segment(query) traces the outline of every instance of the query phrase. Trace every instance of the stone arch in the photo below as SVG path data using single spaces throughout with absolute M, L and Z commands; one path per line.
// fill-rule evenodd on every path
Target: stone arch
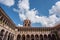
M 5 31 L 3 28 L 0 32 L 0 36 L 3 36 Z
M 35 36 L 35 40 L 39 40 L 39 37 L 37 33 Z
M 8 35 L 7 36 L 8 32 L 7 30 L 4 36 L 3 40 L 6 40 Z
M 52 34 L 52 40 L 56 40 L 56 35 L 54 34 Z
M 30 35 L 28 33 L 26 36 L 26 40 L 30 40 Z
M 25 35 L 23 33 L 22 38 L 22 40 L 25 40 Z
M 43 36 L 44 35 L 40 34 L 40 40 L 43 40 Z
M 19 33 L 17 36 L 17 40 L 21 40 L 21 35 Z
M 47 36 L 48 35 L 44 34 L 44 40 L 47 40 Z
M 51 34 L 48 34 L 48 40 L 51 40 Z
M 34 35 L 32 33 L 31 38 L 31 40 L 34 40 Z
M 0 32 L 0 40 L 2 40 L 2 39 L 4 35 L 5 30 L 3 28 Z

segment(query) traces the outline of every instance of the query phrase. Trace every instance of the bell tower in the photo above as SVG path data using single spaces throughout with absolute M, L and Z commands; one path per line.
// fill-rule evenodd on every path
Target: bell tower
M 26 27 L 31 27 L 31 21 L 29 19 L 25 19 L 27 20 L 24 20 L 23 26 Z

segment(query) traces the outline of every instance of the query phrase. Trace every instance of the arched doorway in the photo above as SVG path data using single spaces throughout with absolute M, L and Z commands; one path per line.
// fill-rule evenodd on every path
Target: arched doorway
M 44 40 L 47 40 L 47 36 L 48 35 L 44 34 Z
M 52 40 L 51 37 L 50 33 L 49 35 L 48 33 L 48 40 Z
M 31 38 L 31 40 L 34 40 L 34 35 L 32 33 Z
M 26 35 L 26 40 L 30 40 L 30 35 Z
M 56 35 L 54 34 L 52 34 L 52 40 L 56 40 Z
M 39 36 L 36 34 L 35 36 L 35 40 L 39 40 Z
M 40 38 L 40 40 L 43 40 L 43 35 L 41 33 Z
M 21 40 L 21 35 L 19 33 L 17 36 L 17 40 Z
M 4 32 L 6 30 L 2 29 L 0 32 L 0 40 L 4 39 L 3 38 Z
M 22 38 L 22 40 L 25 40 L 25 35 L 23 33 Z

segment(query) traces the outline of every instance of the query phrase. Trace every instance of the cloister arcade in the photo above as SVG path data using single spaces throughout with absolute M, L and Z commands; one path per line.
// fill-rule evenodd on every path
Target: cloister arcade
M 6 31 L 3 29 L 1 30 L 0 31 L 0 40 L 13 40 L 14 39 L 14 35 L 12 33 L 8 33 L 8 31 L 4 32 Z
M 50 28 L 52 27 L 40 27 L 42 28 L 38 27 L 40 28 L 35 28 L 31 26 L 31 21 L 28 19 L 24 20 L 23 27 L 19 27 L 15 25 L 8 15 L 6 14 L 5 13 L 1 7 L 0 10 L 0 40 L 60 40 L 60 25 L 59 25 L 55 27 Z M 53 32 L 56 30 L 58 32 Z M 26 34 L 26 35 L 25 36 L 25 34 Z M 44 35 L 43 36 L 43 34 L 44 34 Z
M 51 34 L 45 35 L 47 34 L 41 35 L 43 34 L 37 35 L 39 34 L 33 35 L 35 34 L 28 35 L 30 34 L 24 35 L 25 34 L 22 35 L 18 34 L 17 36 L 17 40 L 57 40 L 56 35 L 55 34 Z

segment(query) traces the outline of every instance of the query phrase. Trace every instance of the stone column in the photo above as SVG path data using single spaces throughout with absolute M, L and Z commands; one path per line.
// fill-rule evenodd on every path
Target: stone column
M 4 17 L 2 20 L 3 26 L 4 28 Z
M 10 36 L 11 34 L 9 32 L 7 40 L 10 40 Z
M 5 30 L 3 28 L 0 33 L 0 39 L 3 40 Z
M 14 40 L 14 35 L 12 35 L 12 40 Z
M 10 36 L 10 40 L 12 40 L 12 33 Z
M 0 25 L 2 22 L 1 21 L 3 20 L 1 20 L 2 16 L 0 16 Z
M 0 22 L 2 17 L 3 16 L 0 16 Z
M 4 36 L 3 40 L 7 40 L 8 35 L 8 31 L 7 30 Z
M 6 26 L 6 19 L 4 23 L 5 23 Z
M 17 37 L 14 33 L 14 40 L 17 40 Z

